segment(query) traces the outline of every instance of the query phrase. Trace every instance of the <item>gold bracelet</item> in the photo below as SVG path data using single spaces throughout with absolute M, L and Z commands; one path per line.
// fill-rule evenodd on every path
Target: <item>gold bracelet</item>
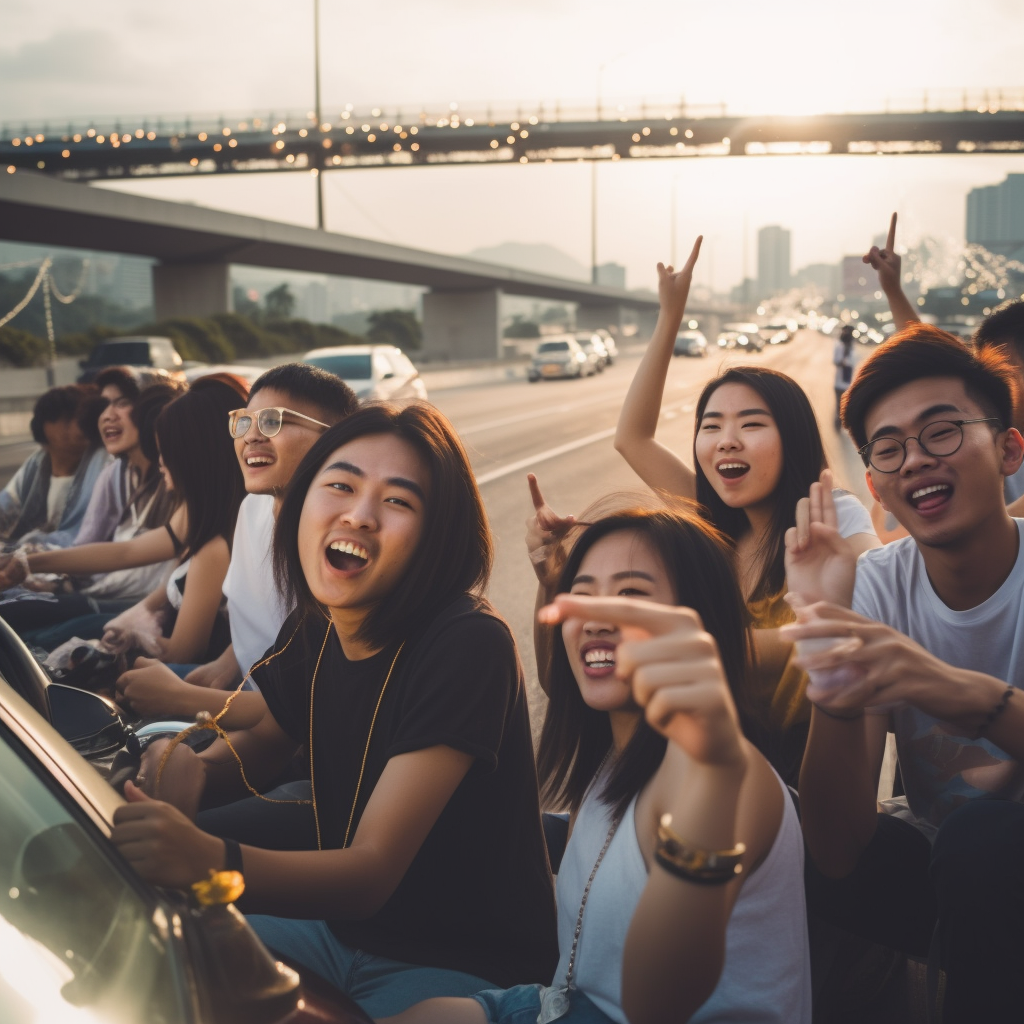
M 742 860 L 747 848 L 742 841 L 730 849 L 712 851 L 691 846 L 670 828 L 672 820 L 671 814 L 663 814 L 658 828 L 655 858 L 662 867 L 681 878 L 704 884 L 718 884 L 727 882 L 742 872 Z

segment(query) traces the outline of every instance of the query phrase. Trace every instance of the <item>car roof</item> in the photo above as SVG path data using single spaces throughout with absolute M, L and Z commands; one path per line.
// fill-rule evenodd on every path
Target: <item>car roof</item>
M 368 345 L 334 346 L 314 349 L 306 352 L 302 358 L 307 359 L 311 357 L 332 356 L 349 354 L 360 355 L 368 355 L 376 351 L 395 351 L 397 346 L 382 344 Z

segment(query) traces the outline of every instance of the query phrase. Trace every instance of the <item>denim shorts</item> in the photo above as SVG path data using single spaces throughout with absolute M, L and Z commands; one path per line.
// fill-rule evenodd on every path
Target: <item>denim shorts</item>
M 487 990 L 476 993 L 471 997 L 480 1004 L 486 1013 L 488 1024 L 535 1024 L 540 1009 L 542 985 L 519 985 L 505 990 Z M 577 990 L 572 993 L 569 1014 L 559 1019 L 566 1024 L 613 1024 L 615 1023 L 581 992 Z

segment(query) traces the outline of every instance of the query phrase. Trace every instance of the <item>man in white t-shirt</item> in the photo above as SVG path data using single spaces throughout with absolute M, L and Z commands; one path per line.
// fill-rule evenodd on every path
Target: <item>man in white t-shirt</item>
M 809 897 L 815 912 L 874 941 L 926 956 L 936 924 L 948 981 L 945 1021 L 1019 1021 L 1024 1000 L 1024 875 L 1024 693 L 1024 521 L 1011 518 L 1003 499 L 1003 485 L 1024 463 L 1024 440 L 1012 423 L 1012 370 L 1003 359 L 976 356 L 958 341 L 927 325 L 913 323 L 865 361 L 844 402 L 844 422 L 864 458 L 870 490 L 911 536 L 863 554 L 854 568 L 839 541 L 827 497 L 812 526 L 787 538 L 787 580 L 805 602 L 798 625 L 786 628 L 792 639 L 835 638 L 837 650 L 803 660 L 811 674 L 812 724 L 800 781 L 802 820 L 811 861 Z M 894 731 L 905 796 L 878 814 L 875 797 L 887 729 Z
M 223 592 L 227 599 L 231 643 L 215 661 L 191 669 L 183 682 L 166 665 L 146 658 L 144 666 L 125 673 L 118 682 L 119 693 L 144 717 L 167 716 L 192 718 L 201 710 L 220 712 L 224 698 L 215 692 L 236 687 L 274 641 L 289 611 L 274 579 L 272 560 L 274 522 L 285 490 L 300 462 L 327 427 L 341 421 L 359 406 L 354 392 L 337 376 L 307 364 L 293 363 L 272 368 L 255 381 L 246 408 L 232 414 L 230 429 L 248 493 L 239 510 Z

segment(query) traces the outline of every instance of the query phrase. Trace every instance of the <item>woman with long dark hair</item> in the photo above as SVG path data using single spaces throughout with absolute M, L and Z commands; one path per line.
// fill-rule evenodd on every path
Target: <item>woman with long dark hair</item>
M 221 740 L 202 753 L 200 787 L 207 806 L 226 803 L 273 784 L 300 746 L 308 748 L 311 791 L 295 827 L 245 844 L 204 833 L 177 810 L 126 786 L 130 804 L 117 813 L 113 840 L 142 875 L 155 883 L 185 887 L 226 866 L 244 870 L 247 890 L 242 905 L 249 917 L 266 944 L 330 979 L 374 1014 L 394 1013 L 429 995 L 454 995 L 550 976 L 556 956 L 551 880 L 541 831 L 536 776 L 522 672 L 510 630 L 481 596 L 492 567 L 492 537 L 466 453 L 448 421 L 430 405 L 366 406 L 325 432 L 300 463 L 284 498 L 275 527 L 275 565 L 295 608 L 272 649 L 251 673 L 260 690 L 230 696 L 219 724 L 240 730 L 230 737 L 239 762 Z M 198 762 L 181 746 L 180 779 Z M 144 762 L 144 776 L 155 781 L 159 756 Z
M 706 385 L 696 404 L 692 466 L 655 439 L 667 372 L 700 244 L 699 238 L 687 263 L 679 272 L 658 264 L 660 309 L 657 326 L 624 402 L 614 446 L 648 486 L 661 495 L 697 500 L 710 521 L 735 544 L 740 585 L 754 620 L 758 665 L 754 706 L 769 734 L 771 760 L 788 782 L 796 783 L 811 711 L 804 697 L 807 676 L 791 664 L 792 646 L 779 641 L 776 628 L 793 619 L 785 602 L 784 536 L 796 522 L 798 504 L 828 468 L 816 419 L 804 390 L 789 376 L 767 368 L 747 366 L 729 368 Z M 845 492 L 835 492 L 840 531 L 855 554 L 878 545 L 869 514 L 856 497 Z
M 560 963 L 548 988 L 537 985 L 477 993 L 472 1000 L 436 1000 L 412 1008 L 390 1024 L 500 1024 L 560 1020 L 573 1024 L 696 1022 L 807 1024 L 810 1019 L 810 977 L 803 888 L 802 839 L 794 805 L 779 777 L 741 732 L 749 645 L 744 608 L 726 542 L 693 512 L 634 508 L 585 518 L 558 575 L 556 600 L 538 613 L 543 629 L 553 633 L 550 663 L 542 669 L 549 698 L 537 763 L 547 803 L 570 811 L 571 832 L 557 878 Z
M 180 538 L 168 527 L 176 546 L 177 564 L 164 584 L 151 592 L 145 599 L 105 625 L 104 639 L 112 646 L 132 645 L 140 629 L 146 631 L 146 650 L 168 663 L 193 664 L 217 656 L 230 640 L 221 591 L 230 558 L 230 546 L 239 506 L 245 494 L 241 471 L 235 458 L 233 441 L 224 429 L 229 412 L 248 399 L 248 389 L 241 380 L 224 374 L 197 379 L 190 390 L 167 405 L 156 420 L 157 461 L 166 489 L 176 497 L 183 510 L 184 534 Z M 147 659 L 139 658 L 135 667 L 144 668 Z

